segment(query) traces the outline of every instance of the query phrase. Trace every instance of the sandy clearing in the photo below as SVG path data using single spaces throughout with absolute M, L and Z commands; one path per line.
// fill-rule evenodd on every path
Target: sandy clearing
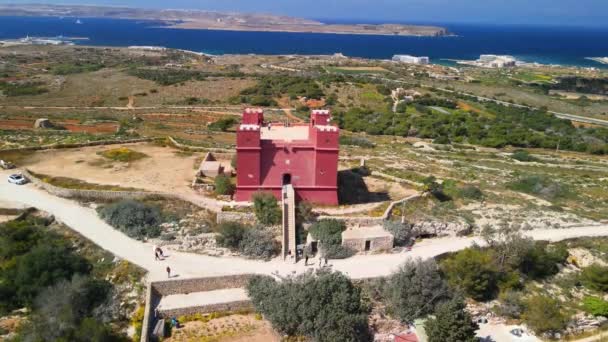
M 159 311 L 193 307 L 194 306 L 199 306 L 244 301 L 248 300 L 248 296 L 246 290 L 242 288 L 233 288 L 231 289 L 225 289 L 203 292 L 197 292 L 186 294 L 182 294 L 170 295 L 162 297 L 158 306 L 157 307 Z
M 204 153 L 178 154 L 179 150 L 168 147 L 163 147 L 143 143 L 145 144 L 130 144 L 111 146 L 99 146 L 65 150 L 50 150 L 36 153 L 23 165 L 34 172 L 57 177 L 65 177 L 77 179 L 92 183 L 112 185 L 142 189 L 152 191 L 160 191 L 190 195 L 196 194 L 189 186 L 192 181 L 196 171 L 194 165 L 196 158 L 204 155 Z M 113 162 L 96 154 L 99 152 L 120 147 L 122 146 L 144 153 L 150 157 L 130 163 Z

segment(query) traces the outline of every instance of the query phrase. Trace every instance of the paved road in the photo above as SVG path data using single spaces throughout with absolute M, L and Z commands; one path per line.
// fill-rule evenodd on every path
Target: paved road
M 101 220 L 93 209 L 82 207 L 77 202 L 53 196 L 31 184 L 20 186 L 5 183 L 7 172 L 0 172 L 0 201 L 14 202 L 32 206 L 51 213 L 59 220 L 106 250 L 147 270 L 151 279 L 166 279 L 165 267 L 170 265 L 173 274 L 181 278 L 249 273 L 268 274 L 278 273 L 284 275 L 303 272 L 316 266 L 304 266 L 302 262 L 297 264 L 285 263 L 277 259 L 269 262 L 255 261 L 232 257 L 219 258 L 194 254 L 168 251 L 168 258 L 164 261 L 155 261 L 151 244 L 134 240 L 114 229 Z M 460 237 L 462 238 L 440 238 L 427 240 L 417 244 L 411 252 L 404 253 L 372 255 L 366 256 L 360 255 L 344 260 L 330 261 L 331 267 L 347 274 L 356 279 L 388 275 L 407 259 L 411 257 L 431 258 L 449 252 L 460 250 L 470 246 L 474 242 L 481 244 L 480 238 Z M 556 230 L 552 229 L 531 231 L 527 234 L 535 239 L 555 241 L 582 236 L 608 236 L 608 225 L 583 227 Z M 312 260 L 308 263 L 317 265 L 316 261 Z

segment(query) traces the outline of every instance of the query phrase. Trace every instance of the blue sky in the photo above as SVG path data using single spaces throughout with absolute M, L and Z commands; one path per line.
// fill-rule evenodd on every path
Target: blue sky
M 95 4 L 137 7 L 172 8 L 187 8 L 226 11 L 259 12 L 281 14 L 311 18 L 328 19 L 352 19 L 371 22 L 381 21 L 423 23 L 472 23 L 570 25 L 608 26 L 608 0 L 170 0 L 133 0 L 129 1 L 113 0 L 58 0 L 0 0 L 0 3 L 64 3 L 81 4 L 86 2 Z

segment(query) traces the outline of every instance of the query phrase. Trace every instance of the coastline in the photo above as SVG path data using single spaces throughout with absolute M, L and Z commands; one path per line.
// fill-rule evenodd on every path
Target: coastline
M 458 35 L 449 33 L 436 35 L 426 34 L 417 34 L 413 33 L 407 34 L 398 34 L 386 32 L 359 32 L 337 31 L 322 31 L 286 29 L 258 28 L 254 28 L 232 27 L 228 28 L 224 27 L 196 27 L 180 26 L 180 24 L 174 24 L 176 25 L 158 26 L 151 26 L 154 28 L 181 29 L 179 30 L 194 30 L 217 31 L 240 32 L 256 32 L 293 33 L 316 34 L 350 35 L 365 36 L 384 36 L 407 37 L 420 37 L 433 38 L 454 37 L 458 37 Z
M 608 65 L 608 57 L 586 57 L 585 59 L 593 61 L 604 65 Z

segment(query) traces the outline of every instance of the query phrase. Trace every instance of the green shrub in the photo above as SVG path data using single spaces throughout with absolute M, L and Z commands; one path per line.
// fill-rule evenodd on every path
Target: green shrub
M 608 302 L 598 297 L 587 296 L 583 300 L 583 308 L 586 312 L 595 316 L 599 316 L 608 317 Z
M 340 144 L 343 145 L 348 145 L 361 147 L 366 148 L 371 148 L 375 147 L 374 143 L 368 139 L 366 138 L 354 136 L 349 136 L 341 135 L 339 139 Z
M 246 227 L 239 223 L 233 222 L 226 222 L 219 225 L 218 230 L 219 235 L 216 236 L 216 240 L 219 246 L 223 247 L 228 248 L 234 251 L 238 250 L 240 244 L 246 231 Z
M 602 266 L 598 264 L 594 264 L 590 266 L 585 268 L 584 268 L 581 274 L 581 280 L 584 286 L 597 291 L 608 292 L 608 266 Z
M 206 78 L 206 74 L 202 72 L 196 71 L 176 69 L 145 69 L 141 68 L 139 69 L 130 69 L 128 72 L 129 75 L 156 82 L 157 84 L 167 86 L 182 83 L 193 79 L 196 80 L 201 81 Z
M 498 289 L 498 282 L 500 275 L 494 261 L 490 251 L 484 250 L 477 248 L 468 248 L 450 256 L 441 262 L 441 268 L 451 286 L 457 289 L 461 289 L 466 294 L 477 300 L 486 300 L 495 296 Z
M 504 316 L 515 319 L 519 319 L 523 313 L 525 306 L 522 297 L 520 293 L 515 291 L 510 290 L 504 292 L 500 294 L 499 299 L 500 304 L 496 308 L 497 313 L 502 316 Z
M 543 244 L 536 242 L 533 248 L 529 249 L 521 261 L 520 266 L 520 271 L 534 279 L 541 279 L 558 273 L 559 269 L 558 265 L 564 263 L 568 256 L 568 252 L 563 248 L 549 248 Z
M 442 278 L 437 264 L 434 259 L 429 259 L 425 261 L 418 259 L 416 260 L 408 260 L 400 267 L 398 271 L 392 274 L 387 283 L 384 289 L 384 299 L 386 304 L 392 313 L 396 315 L 402 322 L 411 323 L 416 319 L 425 317 L 430 314 L 434 313 L 436 308 L 443 302 L 451 297 L 451 293 L 446 283 Z
M 142 159 L 148 157 L 146 154 L 129 149 L 125 147 L 118 148 L 112 149 L 97 153 L 106 158 L 110 159 L 114 161 L 125 162 L 131 162 Z
M 257 219 L 261 224 L 266 225 L 274 225 L 279 224 L 281 219 L 282 213 L 280 209 L 277 201 L 273 194 L 269 193 L 265 193 L 256 193 L 253 197 L 254 207 L 254 211 Z
M 424 327 L 427 334 L 429 342 L 444 342 L 448 341 L 471 342 L 479 341 L 475 333 L 479 326 L 472 321 L 471 315 L 465 309 L 465 304 L 462 298 L 456 297 L 439 305 L 433 317 L 429 319 L 424 323 Z
M 548 333 L 552 334 L 557 333 L 565 329 L 568 319 L 562 312 L 560 304 L 557 300 L 546 296 L 538 295 L 526 300 L 526 308 L 522 316 L 523 320 L 535 333 L 539 334 Z
M 234 186 L 232 183 L 231 178 L 223 174 L 218 174 L 220 175 L 216 176 L 214 181 L 215 187 L 215 193 L 219 195 L 232 195 L 234 192 Z
M 332 219 L 325 219 L 317 222 L 312 225 L 309 229 L 309 233 L 319 242 L 324 245 L 340 245 L 342 241 L 342 232 L 346 230 L 346 227 L 343 221 Z
M 314 341 L 368 341 L 372 338 L 369 332 L 367 317 L 368 309 L 362 304 L 361 291 L 347 277 L 339 273 L 333 273 L 322 271 L 315 274 L 310 273 L 284 279 L 279 282 L 269 276 L 254 276 L 246 287 L 256 311 L 261 313 L 272 324 L 273 328 L 283 334 L 290 336 L 305 336 Z
M 480 201 L 479 200 L 483 199 L 483 192 L 478 188 L 472 185 L 467 184 L 458 189 L 458 196 L 462 198 L 474 200 Z
M 274 239 L 274 235 L 270 231 L 259 228 L 250 228 L 245 230 L 241 240 L 238 246 L 239 252 L 249 257 L 268 260 L 277 255 L 280 250 L 280 244 Z
M 528 162 L 537 161 L 538 159 L 532 156 L 525 150 L 517 150 L 512 153 L 511 158 L 523 162 Z
M 147 205 L 141 202 L 133 200 L 124 200 L 102 207 L 99 211 L 100 217 L 113 227 L 119 229 L 130 237 L 140 239 L 145 237 L 152 238 L 160 236 L 161 231 L 159 226 L 162 222 L 162 217 L 160 209 L 156 207 Z
M 218 131 L 225 132 L 231 127 L 237 123 L 236 119 L 232 117 L 228 117 L 230 118 L 223 118 L 216 121 L 208 125 L 208 129 L 214 131 Z
M 321 256 L 331 259 L 345 259 L 351 257 L 357 253 L 353 249 L 346 246 L 340 245 L 323 245 L 322 249 L 323 255 Z
M 413 238 L 412 225 L 396 221 L 384 221 L 384 229 L 391 233 L 394 238 L 394 244 L 397 246 L 406 246 L 410 244 Z
M 527 176 L 522 176 L 518 179 L 508 184 L 508 188 L 517 191 L 539 196 L 548 200 L 555 200 L 568 194 L 568 190 L 565 186 L 553 181 L 545 176 L 535 175 L 529 175 Z

